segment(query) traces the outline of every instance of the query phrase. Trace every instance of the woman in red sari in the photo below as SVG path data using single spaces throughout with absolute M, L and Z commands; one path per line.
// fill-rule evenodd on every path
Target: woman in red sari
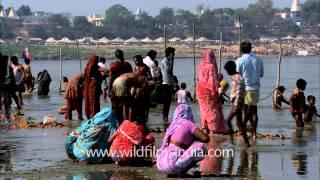
M 78 112 L 78 120 L 83 120 L 82 113 L 82 109 L 83 93 L 82 88 L 83 78 L 80 76 L 74 76 L 67 84 L 65 90 L 65 96 L 67 103 L 67 111 L 65 115 L 65 119 L 72 120 L 72 111 L 75 110 Z
M 88 119 L 93 118 L 95 114 L 99 112 L 100 110 L 100 99 L 99 99 L 102 92 L 101 91 L 102 76 L 100 72 L 99 73 L 99 68 L 98 63 L 99 57 L 95 55 L 94 55 L 89 58 L 89 59 L 85 69 L 84 76 L 84 86 L 83 93 L 84 97 L 85 113 Z
M 229 129 L 224 118 L 220 98 L 218 91 L 219 86 L 218 73 L 217 66 L 214 54 L 212 50 L 205 50 L 202 54 L 202 59 L 198 67 L 197 77 L 198 81 L 197 92 L 200 109 L 200 114 L 201 124 L 202 128 L 208 131 L 213 134 L 225 134 L 229 133 Z

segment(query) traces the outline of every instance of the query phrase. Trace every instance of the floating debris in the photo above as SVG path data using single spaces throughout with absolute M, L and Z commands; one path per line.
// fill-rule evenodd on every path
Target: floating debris
M 291 139 L 292 138 L 286 137 L 282 134 L 275 134 L 265 133 L 261 133 L 257 132 L 257 138 L 264 138 L 266 140 L 279 140 L 279 139 L 283 140 L 287 139 Z M 234 134 L 234 136 L 239 137 L 241 137 L 242 136 L 240 131 L 236 131 Z M 248 137 L 250 137 L 250 134 L 247 134 Z
M 15 129 L 34 128 L 60 128 L 66 126 L 65 124 L 57 122 L 55 117 L 51 115 L 49 115 L 44 117 L 44 122 L 38 122 L 33 119 L 34 118 L 29 117 L 25 117 L 20 115 L 14 114 L 12 115 L 11 116 L 11 123 L 12 123 L 9 127 L 9 129 Z

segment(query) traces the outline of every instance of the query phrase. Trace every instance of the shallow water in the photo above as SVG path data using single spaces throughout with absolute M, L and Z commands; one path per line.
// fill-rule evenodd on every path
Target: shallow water
M 288 110 L 280 112 L 273 112 L 271 105 L 272 101 L 270 97 L 266 100 L 260 102 L 258 131 L 262 132 L 279 133 L 285 134 L 285 136 L 291 138 L 287 140 L 274 140 L 258 139 L 255 145 L 251 149 L 246 149 L 238 144 L 242 144 L 237 139 L 235 147 L 231 145 L 228 137 L 215 139 L 212 148 L 233 148 L 235 153 L 233 158 L 219 158 L 210 160 L 214 163 L 212 170 L 209 174 L 214 174 L 222 176 L 231 174 L 231 177 L 260 177 L 263 179 L 317 179 L 319 176 L 319 121 L 301 132 L 296 130 L 295 123 Z M 67 159 L 64 149 L 64 141 L 66 136 L 78 122 L 72 120 L 67 127 L 54 129 L 24 129 L 8 130 L 6 122 L 0 121 L 0 174 L 4 175 L 13 172 L 26 172 L 51 166 L 53 166 L 58 162 Z M 31 96 L 24 96 L 24 109 L 26 116 L 30 116 L 40 121 L 46 114 L 53 114 L 61 121 L 63 117 L 56 113 L 58 109 L 64 102 L 64 97 L 58 93 L 59 67 L 59 61 L 34 61 L 32 64 L 32 71 L 34 75 L 44 69 L 48 70 L 53 80 L 51 84 L 51 91 L 48 97 L 37 97 L 36 92 Z M 319 79 L 320 60 L 319 57 L 287 57 L 283 58 L 281 84 L 287 88 L 285 95 L 288 97 L 295 85 L 295 81 L 300 78 L 304 78 L 308 83 L 305 93 L 306 96 L 312 94 L 319 100 L 320 96 Z M 146 170 L 138 175 L 133 173 L 111 171 L 99 172 L 100 174 L 84 172 L 75 172 L 70 175 L 57 174 L 60 178 L 67 179 L 97 178 L 111 177 L 113 173 L 115 178 L 126 177 L 130 179 L 142 178 L 147 175 L 157 179 L 159 176 Z M 265 69 L 265 76 L 261 82 L 261 98 L 265 97 L 271 92 L 275 85 L 276 77 L 276 70 L 277 58 L 263 58 Z M 180 82 L 186 82 L 189 90 L 193 91 L 192 59 L 177 59 L 175 62 L 175 72 Z M 151 110 L 150 116 L 149 127 L 154 127 L 166 128 L 161 119 L 161 106 Z M 63 62 L 63 73 L 65 77 L 79 72 L 79 62 L 74 60 L 67 60 Z M 102 107 L 109 107 L 110 105 L 108 101 L 101 100 Z M 193 111 L 198 118 L 198 106 L 193 104 Z M 224 112 L 228 114 L 229 108 L 228 104 L 224 108 Z M 226 80 L 230 79 L 223 70 Z M 172 105 L 170 114 L 171 116 L 174 106 Z M 156 141 L 161 141 L 159 136 Z M 317 107 L 319 107 L 319 101 L 317 101 Z M 107 65 L 111 62 L 107 60 Z

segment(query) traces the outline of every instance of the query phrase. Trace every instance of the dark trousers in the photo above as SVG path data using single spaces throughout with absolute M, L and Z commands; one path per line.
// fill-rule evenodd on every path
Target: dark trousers
M 168 120 L 168 116 L 169 112 L 172 99 L 173 87 L 173 85 L 163 84 L 162 87 L 162 91 L 163 97 L 162 95 L 163 101 L 163 107 L 162 112 L 163 118 L 164 120 Z

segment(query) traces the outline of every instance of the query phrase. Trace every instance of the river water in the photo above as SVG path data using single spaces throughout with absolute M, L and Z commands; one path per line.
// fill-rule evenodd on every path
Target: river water
M 217 146 L 226 146 L 234 149 L 235 153 L 233 158 L 223 158 L 215 161 L 217 165 L 214 171 L 220 174 L 226 174 L 237 175 L 247 177 L 256 177 L 264 179 L 317 179 L 319 176 L 319 131 L 320 125 L 319 120 L 307 127 L 302 131 L 296 130 L 295 123 L 288 110 L 277 112 L 272 111 L 272 100 L 269 98 L 259 103 L 259 120 L 258 131 L 269 133 L 281 133 L 290 138 L 287 140 L 274 140 L 258 139 L 252 148 L 246 149 L 239 145 L 239 142 L 232 146 L 228 139 L 216 141 Z M 70 121 L 68 126 L 64 128 L 50 129 L 22 129 L 8 130 L 6 122 L 0 121 L 0 176 L 16 172 L 31 172 L 34 170 L 56 165 L 57 163 L 67 159 L 64 149 L 64 141 L 67 134 L 79 123 L 76 121 Z M 46 114 L 54 114 L 60 121 L 64 117 L 56 114 L 57 110 L 64 102 L 64 97 L 58 93 L 60 73 L 59 61 L 42 61 L 38 60 L 32 62 L 32 68 L 33 76 L 44 69 L 48 70 L 53 80 L 49 97 L 38 97 L 35 92 L 30 96 L 24 96 L 24 111 L 26 116 L 30 116 L 40 121 Z M 284 57 L 282 61 L 281 70 L 281 85 L 285 86 L 287 90 L 284 94 L 289 97 L 297 79 L 301 78 L 305 79 L 308 83 L 305 95 L 314 95 L 317 99 L 317 107 L 320 107 L 319 98 L 320 100 L 320 58 L 316 56 L 312 57 Z M 264 63 L 265 70 L 265 74 L 261 81 L 261 97 L 263 98 L 269 95 L 275 86 L 276 80 L 277 58 L 262 58 Z M 189 90 L 193 92 L 193 59 L 189 58 L 175 59 L 174 72 L 180 82 L 186 82 Z M 74 74 L 79 73 L 79 61 L 75 60 L 63 60 L 63 76 L 69 77 Z M 151 110 L 148 125 L 153 128 L 157 127 L 164 128 L 164 125 L 161 119 L 160 107 Z M 91 177 L 87 174 L 79 174 L 75 173 L 70 175 L 59 174 L 63 179 L 75 177 Z M 193 110 L 198 121 L 199 110 L 197 104 L 192 104 Z M 110 107 L 109 101 L 101 100 L 102 107 Z M 157 179 L 158 176 L 154 175 L 146 170 L 142 175 L 148 175 Z M 229 112 L 230 108 L 227 104 L 224 108 L 225 114 Z M 176 104 L 172 104 L 170 113 L 171 117 Z M 223 69 L 222 72 L 227 80 L 230 80 Z M 83 69 L 86 61 L 82 61 Z M 108 65 L 112 62 L 108 60 L 106 64 Z M 162 140 L 160 136 L 156 140 L 158 141 Z M 122 177 L 121 173 L 116 176 Z M 228 60 L 223 60 L 223 64 Z

